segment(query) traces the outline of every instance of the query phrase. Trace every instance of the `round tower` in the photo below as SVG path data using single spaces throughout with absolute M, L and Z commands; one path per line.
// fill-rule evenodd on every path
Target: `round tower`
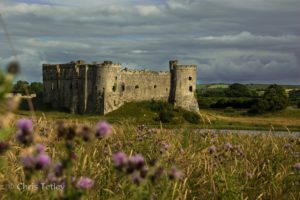
M 191 111 L 197 111 L 198 113 L 198 106 L 197 101 L 194 94 L 196 89 L 197 71 L 197 66 L 195 65 L 179 65 L 177 60 L 170 61 L 171 82 L 170 101 L 172 103 L 176 106 L 178 106 Z
M 95 91 L 96 107 L 95 107 L 99 113 L 104 114 L 108 112 L 107 110 L 109 110 L 116 104 L 116 100 L 115 97 L 117 92 L 117 88 L 118 82 L 120 78 L 119 75 L 121 70 L 121 66 L 118 64 L 113 64 L 112 61 L 105 61 L 101 64 L 97 65 L 95 85 Z

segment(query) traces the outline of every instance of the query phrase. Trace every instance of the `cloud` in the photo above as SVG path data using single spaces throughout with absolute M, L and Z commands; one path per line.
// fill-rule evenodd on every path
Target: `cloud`
M 263 1 L 257 0 L 242 1 L 234 0 L 119 0 L 91 0 L 87 2 L 79 0 L 22 0 L 14 1 L 2 0 L 0 4 L 0 11 L 8 27 L 19 58 L 24 68 L 22 78 L 32 81 L 41 80 L 41 63 L 46 62 L 55 63 L 66 62 L 76 59 L 84 59 L 89 62 L 94 61 L 111 60 L 115 62 L 122 63 L 127 67 L 131 66 L 135 68 L 149 68 L 153 70 L 168 70 L 168 60 L 176 58 L 185 63 L 194 63 L 198 65 L 198 82 L 271 82 L 300 84 L 300 59 L 300 25 L 298 21 L 300 14 L 297 10 L 300 6 L 299 0 L 267 0 Z M 5 66 L 11 57 L 11 52 L 6 42 L 0 46 L 0 65 Z M 0 37 L 5 35 L 0 26 Z

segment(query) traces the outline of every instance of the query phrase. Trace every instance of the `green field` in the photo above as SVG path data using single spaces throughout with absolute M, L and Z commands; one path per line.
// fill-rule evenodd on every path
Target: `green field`
M 88 122 L 90 121 L 94 122 L 100 120 L 106 120 L 112 123 L 117 124 L 121 122 L 125 122 L 133 124 L 145 124 L 152 127 L 158 127 L 162 126 L 166 128 L 177 128 L 186 127 L 197 128 L 220 129 L 250 130 L 283 130 L 300 131 L 300 109 L 293 107 L 289 107 L 282 111 L 255 116 L 249 116 L 246 114 L 246 110 L 238 109 L 233 112 L 228 113 L 221 109 L 200 109 L 201 120 L 199 124 L 192 124 L 183 119 L 181 115 L 181 111 L 175 112 L 175 120 L 170 123 L 161 123 L 156 120 L 158 113 L 152 111 L 149 107 L 149 102 L 139 102 L 137 103 L 128 103 L 119 109 L 104 116 L 98 115 L 77 115 L 64 112 L 52 111 L 42 111 L 36 110 L 36 115 L 41 118 L 54 119 L 56 120 L 61 119 L 73 121 L 84 121 Z M 16 113 L 18 117 L 26 117 L 30 115 L 30 111 L 17 111 Z

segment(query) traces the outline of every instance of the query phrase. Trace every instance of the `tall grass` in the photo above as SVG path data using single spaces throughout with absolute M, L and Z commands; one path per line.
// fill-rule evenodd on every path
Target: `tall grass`
M 262 135 L 215 134 L 199 132 L 194 129 L 186 130 L 182 129 L 172 130 L 160 129 L 150 130 L 146 128 L 142 130 L 128 123 L 121 123 L 113 126 L 113 134 L 105 140 L 94 140 L 87 143 L 76 141 L 76 159 L 72 176 L 77 177 L 83 175 L 94 178 L 95 185 L 86 195 L 83 199 L 300 199 L 300 172 L 294 168 L 295 163 L 299 162 L 300 144 L 300 137 L 295 135 L 276 136 L 269 133 Z M 26 182 L 23 169 L 20 164 L 19 158 L 22 150 L 13 137 L 9 141 L 11 148 L 6 154 L 0 157 L 1 162 L 0 177 L 0 199 L 52 199 L 61 191 L 49 190 L 18 190 L 17 185 Z M 156 165 L 168 170 L 174 165 L 185 173 L 183 179 L 176 181 L 169 180 L 167 173 L 154 183 L 147 179 L 139 185 L 133 184 L 130 178 L 125 174 L 119 172 L 114 167 L 111 159 L 113 152 L 125 151 L 129 156 L 138 153 L 144 155 L 148 165 L 156 159 Z M 35 134 L 37 142 L 45 144 L 47 152 L 53 160 L 59 160 L 63 153 L 64 143 L 56 137 L 55 123 L 51 120 L 40 119 L 35 126 Z M 161 148 L 164 143 L 169 145 L 168 149 L 162 153 Z M 208 148 L 214 144 L 216 151 L 209 153 Z M 30 184 L 42 177 L 42 174 L 38 174 Z M 88 122 L 88 126 L 92 127 L 95 125 Z M 84 125 L 75 122 L 71 124 Z

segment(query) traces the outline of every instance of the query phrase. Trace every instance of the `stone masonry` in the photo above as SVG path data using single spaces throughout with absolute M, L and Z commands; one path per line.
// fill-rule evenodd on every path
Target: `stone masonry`
M 149 100 L 158 100 L 167 101 L 177 106 L 193 112 L 198 112 L 198 105 L 194 94 L 196 87 L 196 65 L 179 65 L 177 60 L 170 61 L 170 72 L 161 72 L 142 70 L 130 70 L 126 68 L 122 68 L 120 64 L 113 64 L 112 61 L 105 61 L 101 64 L 94 62 L 91 64 L 86 64 L 83 60 L 79 60 L 64 64 L 43 64 L 44 102 L 51 105 L 54 108 L 62 108 L 74 113 L 93 113 L 106 114 L 122 106 L 126 102 Z

